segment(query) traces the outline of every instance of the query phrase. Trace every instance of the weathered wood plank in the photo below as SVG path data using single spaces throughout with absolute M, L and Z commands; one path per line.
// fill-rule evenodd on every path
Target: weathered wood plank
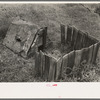
M 72 31 L 72 27 L 68 25 L 67 28 L 67 40 L 66 38 L 67 43 L 71 42 Z
M 65 42 L 65 25 L 60 24 L 62 25 L 60 25 L 61 29 L 61 44 L 63 44 L 64 46 Z
M 82 52 L 82 50 L 76 50 L 75 53 L 75 62 L 74 63 L 75 67 L 77 67 L 78 68 L 81 62 Z
M 49 71 L 50 65 L 51 61 L 50 63 L 51 57 L 49 57 L 49 56 L 45 54 L 45 65 L 44 76 L 45 80 L 48 80 Z
M 66 69 L 66 73 L 70 73 L 72 70 L 74 65 L 75 55 L 75 51 L 73 51 L 69 53 L 68 56 L 68 66 L 67 64 L 68 69 L 71 69 L 67 71 Z
M 56 80 L 60 79 L 61 78 L 61 74 L 62 62 L 62 58 L 60 58 L 59 60 L 58 58 L 57 65 L 56 76 Z
M 43 63 L 42 67 L 43 65 L 42 70 L 43 71 L 42 74 L 43 72 L 42 76 L 44 80 L 45 78 L 44 74 L 45 76 L 45 53 L 44 53 L 43 57 L 42 61 L 43 59 L 42 65 Z
M 92 45 L 89 47 L 88 58 L 88 63 L 91 64 L 93 55 L 94 45 Z
M 82 42 L 82 47 L 84 48 L 88 47 L 87 44 L 88 46 L 87 42 L 88 44 L 88 34 L 87 33 L 83 33 Z
M 74 49 L 77 50 L 81 49 L 82 47 L 82 36 L 83 38 L 81 31 L 78 31 L 76 42 L 75 46 L 74 44 Z
M 94 48 L 93 52 L 92 63 L 95 64 L 96 62 L 97 54 L 99 49 L 100 43 L 99 41 L 98 43 L 94 44 Z
M 38 52 L 35 52 L 35 75 L 38 76 L 39 76 L 40 72 L 39 67 L 40 67 L 39 54 Z
M 76 43 L 78 31 L 75 27 L 73 27 L 73 31 L 72 42 L 71 43 L 74 51 L 74 49 Z
M 61 73 L 61 77 L 64 78 L 66 74 L 66 70 L 68 66 L 68 54 L 67 54 L 63 56 L 62 61 L 62 66 Z
M 45 49 L 46 45 L 47 32 L 47 27 L 45 27 L 43 31 L 43 51 Z
M 55 81 L 56 77 L 56 72 L 57 64 L 57 60 L 52 57 L 50 59 L 50 67 L 49 72 L 48 81 Z
M 41 50 L 40 52 L 40 73 L 41 77 L 43 77 L 43 73 L 44 61 L 44 56 L 45 56 L 43 52 Z
M 89 47 L 90 45 L 89 37 L 88 33 L 86 33 L 85 42 L 85 47 Z
M 88 54 L 89 56 L 89 49 L 88 48 L 84 48 L 83 47 L 82 52 L 81 62 L 87 63 L 89 58 Z

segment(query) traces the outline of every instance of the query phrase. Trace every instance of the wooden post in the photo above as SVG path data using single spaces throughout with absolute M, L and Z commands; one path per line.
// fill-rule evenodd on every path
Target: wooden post
M 62 25 L 60 25 L 61 29 L 61 51 L 63 52 L 64 51 L 65 39 L 65 25 L 60 24 Z
M 46 26 L 43 30 L 43 52 L 45 48 L 46 47 L 46 43 L 47 33 L 47 28 Z
M 78 32 L 78 31 L 74 26 L 73 30 L 72 43 L 73 50 L 74 50 L 77 38 Z
M 75 27 L 73 27 L 73 32 L 71 44 L 72 48 L 74 46 L 75 38 L 77 34 L 76 35 L 77 32 L 75 31 L 77 31 Z
M 78 31 L 77 35 L 76 44 L 74 45 L 74 49 L 77 50 L 81 49 L 82 47 L 82 35 L 81 31 Z
M 68 25 L 67 28 L 67 40 L 66 38 L 67 43 L 71 42 L 72 31 L 72 27 Z
M 65 25 L 60 24 L 62 25 L 60 25 L 61 29 L 61 44 L 64 45 L 65 45 Z

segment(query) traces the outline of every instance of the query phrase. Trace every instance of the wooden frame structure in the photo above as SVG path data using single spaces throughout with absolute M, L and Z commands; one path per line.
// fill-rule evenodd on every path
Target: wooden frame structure
M 27 58 L 30 51 L 32 51 L 34 54 L 36 50 L 37 52 L 40 46 L 42 48 L 40 48 L 43 52 L 44 47 L 45 49 L 46 41 L 47 31 L 47 27 L 41 28 L 39 28 L 35 25 L 31 23 L 21 20 L 13 22 L 12 22 L 7 32 L 7 34 L 3 42 L 3 44 L 15 53 L 16 53 L 25 58 Z
M 98 40 L 91 36 L 86 33 L 83 32 L 74 27 L 67 25 L 69 26 L 61 25 L 61 43 L 62 47 L 67 46 L 65 45 L 70 43 L 70 45 L 71 45 L 73 49 L 70 53 L 66 54 L 63 56 L 57 59 L 54 57 L 49 55 L 42 51 L 38 52 L 36 52 L 35 57 L 35 63 L 36 75 L 40 76 L 42 78 L 46 81 L 57 81 L 61 78 L 64 78 L 66 74 L 69 74 L 74 68 L 78 68 L 82 62 L 84 62 L 88 64 L 95 64 L 100 43 Z

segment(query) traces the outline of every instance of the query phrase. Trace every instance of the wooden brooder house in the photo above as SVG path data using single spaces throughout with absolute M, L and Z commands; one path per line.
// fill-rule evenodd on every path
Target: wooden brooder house
M 62 56 L 56 58 L 55 56 L 49 53 L 48 53 L 41 51 L 36 53 L 35 61 L 36 75 L 37 75 L 42 78 L 46 81 L 57 81 L 61 78 L 63 78 L 67 75 L 71 73 L 75 68 L 79 68 L 81 63 L 91 64 L 95 64 L 99 47 L 100 43 L 98 40 L 91 36 L 87 33 L 81 31 L 74 27 L 70 26 L 61 25 L 61 45 L 59 46 L 61 51 L 62 52 L 65 52 L 65 53 L 61 55 Z M 67 51 L 66 47 L 68 46 L 72 48 L 69 50 L 71 51 L 67 52 L 64 51 Z
M 4 45 L 13 51 L 13 52 L 18 54 L 25 58 L 28 57 L 30 51 L 32 50 L 33 54 L 35 51 L 42 50 L 45 48 L 46 42 L 47 33 L 47 29 L 46 27 L 42 28 L 39 28 L 35 25 L 31 23 L 21 20 L 17 21 L 12 22 L 7 32 L 7 34 L 3 42 Z

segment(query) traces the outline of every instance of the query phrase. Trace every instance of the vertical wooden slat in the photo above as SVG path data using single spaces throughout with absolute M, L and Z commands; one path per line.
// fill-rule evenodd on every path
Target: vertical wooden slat
M 76 42 L 75 46 L 74 44 L 74 49 L 77 50 L 81 49 L 82 45 L 81 42 L 82 44 L 82 35 L 81 31 L 78 31 Z
M 87 63 L 88 62 L 89 56 L 88 57 L 89 53 L 89 49 L 88 48 L 84 48 L 82 49 L 82 53 L 81 62 L 85 61 L 83 62 Z
M 56 73 L 57 61 L 57 60 L 52 57 L 50 59 L 50 67 L 49 72 L 48 81 L 55 81 L 56 75 L 55 71 Z
M 61 74 L 62 62 L 62 58 L 60 58 L 59 60 L 58 58 L 57 65 L 56 75 L 56 79 L 57 81 L 60 77 L 61 79 Z
M 78 31 L 75 27 L 73 27 L 73 31 L 72 42 L 71 42 L 73 49 L 73 51 L 76 43 L 76 42 Z
M 67 40 L 66 38 L 67 43 L 71 42 L 72 31 L 72 27 L 68 25 L 67 28 Z
M 75 62 L 74 63 L 75 67 L 79 67 L 80 63 L 81 63 L 82 51 L 83 50 L 76 50 L 75 53 Z
M 39 68 L 40 66 L 39 56 L 40 56 L 38 52 L 35 52 L 35 72 L 36 76 L 39 76 L 40 72 Z
M 70 28 L 72 28 L 71 35 L 71 41 L 72 43 L 73 33 L 73 27 Z
M 69 53 L 68 56 L 68 65 L 71 69 L 73 67 L 75 58 L 75 51 L 73 51 Z
M 88 33 L 86 33 L 85 42 L 85 47 L 89 47 L 90 45 L 89 37 Z
M 64 78 L 66 74 L 66 70 L 68 66 L 67 67 L 68 63 L 68 55 L 67 53 L 64 57 L 63 55 L 62 62 L 62 66 L 61 73 L 61 77 Z
M 46 45 L 47 32 L 47 27 L 45 27 L 43 31 L 43 51 L 45 49 Z
M 84 48 L 83 47 L 83 36 L 84 38 L 83 34 L 85 34 L 81 31 L 78 32 L 81 34 L 80 45 L 80 49 Z
M 85 48 L 86 46 L 87 41 L 86 40 L 87 34 L 81 31 L 80 31 L 82 35 L 81 42 L 81 48 Z
M 82 48 L 85 48 L 86 47 L 86 43 L 85 45 L 86 42 L 85 39 L 86 35 L 87 34 L 83 33 L 82 42 Z
M 94 44 L 94 48 L 93 52 L 92 63 L 95 64 L 98 51 L 100 45 L 100 41 L 99 43 Z
M 68 62 L 67 66 L 70 70 L 71 71 L 74 65 L 75 55 L 75 51 L 73 51 L 69 53 L 68 56 Z M 67 69 L 66 72 L 67 74 Z M 69 74 L 69 71 L 68 72 Z
M 44 76 L 45 80 L 48 80 L 49 70 L 51 61 L 50 63 L 50 59 L 52 59 L 47 55 L 45 53 L 45 63 Z
M 43 65 L 44 58 L 44 54 L 41 50 L 40 52 L 40 70 L 41 68 L 40 73 L 42 78 L 43 76 L 43 71 L 44 63 Z
M 65 26 L 65 45 L 67 42 L 67 30 L 68 30 L 67 26 Z
M 93 53 L 94 45 L 91 46 L 87 48 L 89 48 L 88 57 L 88 62 L 90 65 L 92 61 Z
M 43 60 L 42 65 L 43 63 L 42 67 L 43 65 L 42 70 L 42 74 L 43 72 L 42 76 L 44 80 L 45 78 L 44 74 L 45 76 L 45 53 L 43 56 L 42 62 Z
M 85 48 L 89 46 L 88 43 L 88 34 L 86 33 L 81 32 L 83 33 L 82 42 L 82 48 Z
M 60 25 L 61 29 L 61 44 L 64 45 L 65 43 L 65 25 L 60 24 L 62 25 Z

